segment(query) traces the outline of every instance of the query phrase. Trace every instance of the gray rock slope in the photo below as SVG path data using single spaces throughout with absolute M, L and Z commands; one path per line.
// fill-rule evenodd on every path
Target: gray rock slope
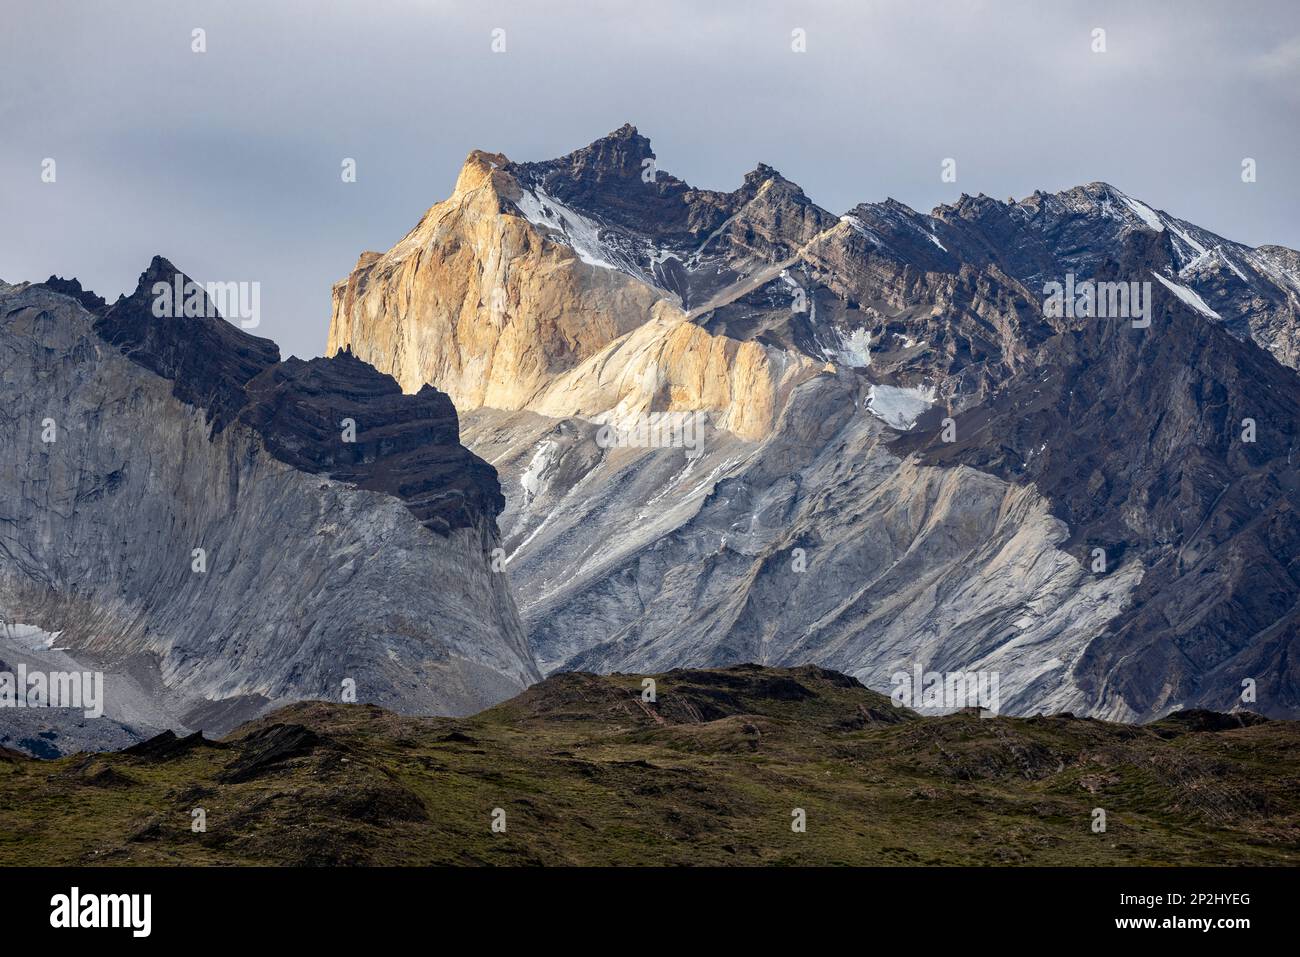
M 778 664 L 809 660 L 853 674 L 870 686 L 888 690 L 892 673 L 926 667 L 1000 672 L 1002 710 L 1090 710 L 1070 673 L 1088 640 L 1120 611 L 1141 574 L 1135 565 L 1100 580 L 1060 547 L 1070 533 L 1037 492 L 971 468 L 926 468 L 890 452 L 888 427 L 861 411 L 866 391 L 851 374 L 806 383 L 787 407 L 776 436 L 763 443 L 746 443 L 723 432 L 711 432 L 695 461 L 678 449 L 604 450 L 595 445 L 593 428 L 573 422 L 518 421 L 523 414 L 480 411 L 466 417 L 466 441 L 500 468 L 510 504 L 503 520 L 511 572 L 540 662 L 548 670 L 626 671 L 747 662 Z M 547 448 L 547 467 L 537 474 L 537 447 Z
M 139 301 L 154 279 L 175 267 L 155 259 L 135 296 L 107 308 L 69 284 L 0 286 L 0 608 L 6 626 L 0 661 L 106 672 L 108 708 L 98 723 L 73 713 L 0 709 L 0 741 L 39 740 L 60 751 L 110 745 L 164 728 L 220 731 L 280 703 L 305 698 L 341 699 L 349 682 L 358 699 L 409 713 L 469 714 L 510 696 L 539 677 L 506 582 L 491 566 L 501 500 L 494 473 L 459 445 L 455 411 L 439 392 L 403 397 L 395 383 L 351 357 L 279 364 L 276 348 L 217 319 L 154 319 Z M 339 421 L 347 414 L 357 422 L 357 442 L 344 445 Z M 204 549 L 205 571 L 195 571 L 195 549 Z

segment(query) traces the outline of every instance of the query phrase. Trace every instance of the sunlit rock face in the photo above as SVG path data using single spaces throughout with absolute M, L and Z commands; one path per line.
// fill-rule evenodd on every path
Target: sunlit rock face
M 542 177 L 493 154 L 472 152 L 449 199 L 431 208 L 412 232 L 386 254 L 364 253 L 351 277 L 335 286 L 328 352 L 346 349 L 394 376 L 408 392 L 430 382 L 448 394 L 461 412 L 481 407 L 538 410 L 550 415 L 594 415 L 610 409 L 625 417 L 646 411 L 708 409 L 739 434 L 757 438 L 771 429 L 779 395 L 824 365 L 806 356 L 775 355 L 765 344 L 713 336 L 689 317 L 684 300 L 647 281 L 653 276 L 670 283 L 648 238 L 625 233 L 610 242 L 601 226 L 544 192 Z M 732 266 L 719 266 L 730 278 Z
M 9 427 L 0 433 L 0 547 L 0 613 L 12 628 L 0 636 L 0 661 L 55 670 L 86 669 L 105 672 L 107 705 L 101 720 L 65 712 L 0 710 L 0 732 L 9 747 L 27 740 L 58 751 L 113 746 L 164 727 L 220 732 L 279 703 L 306 698 L 370 701 L 408 713 L 470 713 L 510 696 L 539 677 L 504 576 L 491 568 L 502 498 L 494 469 L 460 445 L 457 414 L 446 396 L 430 387 L 405 396 L 393 380 L 352 356 L 280 362 L 276 345 L 242 332 L 220 318 L 158 318 L 150 310 L 150 290 L 159 277 L 177 274 L 172 264 L 156 258 L 133 295 L 109 306 L 62 283 L 0 287 L 1 388 Z M 355 441 L 344 441 L 344 419 L 354 424 Z
M 543 669 L 652 670 L 690 664 L 814 662 L 848 672 L 883 691 L 899 670 L 997 671 L 1004 711 L 1061 710 L 1134 720 L 1186 706 L 1233 708 L 1249 678 L 1256 711 L 1297 714 L 1300 680 L 1294 656 L 1297 540 L 1291 529 L 1296 487 L 1286 479 L 1296 421 L 1297 253 L 1235 244 L 1099 183 L 1013 202 L 968 196 L 924 215 L 890 199 L 832 214 L 762 163 L 729 192 L 696 189 L 658 168 L 648 140 L 628 125 L 565 157 L 537 163 L 472 152 L 453 192 L 388 253 L 364 253 L 352 275 L 335 287 L 329 352 L 351 351 L 415 392 L 427 384 L 449 393 L 461 414 L 464 441 L 499 470 L 507 505 L 500 519 L 509 572 L 533 646 Z M 1046 285 L 1077 280 L 1146 283 L 1147 327 L 1123 315 L 1054 315 L 1044 308 Z M 647 419 L 698 413 L 707 418 L 700 441 L 640 441 Z M 1250 417 L 1269 435 L 1244 443 L 1242 421 Z

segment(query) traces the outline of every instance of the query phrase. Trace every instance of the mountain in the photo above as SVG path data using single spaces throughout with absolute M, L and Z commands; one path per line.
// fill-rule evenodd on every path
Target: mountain
M 1295 788 L 1300 725 L 1245 713 L 1181 712 L 1142 727 L 1061 715 L 1032 717 L 918 716 L 843 675 L 809 666 L 790 669 L 751 666 L 680 670 L 654 675 L 655 701 L 644 700 L 642 675 L 555 674 L 505 703 L 468 718 L 404 718 L 373 706 L 300 702 L 245 725 L 220 741 L 167 733 L 116 754 L 78 755 L 44 763 L 0 750 L 0 830 L 14 838 L 0 843 L 0 863 L 147 865 L 757 865 L 1279 865 L 1297 862 L 1300 792 Z
M 696 189 L 658 168 L 649 140 L 629 125 L 555 161 L 516 163 L 497 153 L 471 152 L 452 192 L 388 253 L 367 252 L 335 290 L 328 352 L 351 351 L 414 392 L 429 384 L 448 393 L 460 412 L 464 442 L 500 472 L 507 504 L 500 520 L 509 571 L 533 649 L 543 670 L 657 671 L 678 667 L 821 664 L 885 691 L 898 671 L 987 672 L 1000 675 L 1003 713 L 1063 711 L 1134 722 L 1193 707 L 1300 716 L 1300 664 L 1295 652 L 1300 559 L 1291 463 L 1296 434 L 1300 253 L 1233 243 L 1099 183 L 1011 202 L 969 196 L 923 215 L 892 199 L 833 215 L 762 163 L 731 193 Z M 1150 325 L 1046 309 L 1047 283 L 1149 283 Z M 707 419 L 699 442 L 683 433 L 647 440 L 655 421 L 699 414 Z
M 224 321 L 202 291 L 193 316 L 159 317 L 153 311 L 155 285 L 191 282 L 165 259 L 154 258 L 133 293 L 109 305 L 71 280 L 0 286 L 0 383 L 7 427 L 0 431 L 0 670 L 104 672 L 104 718 L 85 718 L 82 711 L 6 708 L 0 712 L 0 743 L 44 756 L 127 744 L 162 729 L 223 731 L 281 704 L 306 698 L 341 700 L 345 692 L 405 713 L 469 714 L 512 695 L 539 677 L 505 578 L 492 567 L 503 500 L 495 471 L 460 444 L 457 413 L 446 395 L 429 386 L 407 396 L 392 379 L 347 353 L 324 359 L 281 361 L 277 347 Z

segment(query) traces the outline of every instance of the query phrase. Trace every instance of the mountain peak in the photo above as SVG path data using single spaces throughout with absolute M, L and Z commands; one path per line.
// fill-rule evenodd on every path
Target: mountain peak
M 534 183 L 544 185 L 550 193 L 557 179 L 598 184 L 612 180 L 640 182 L 641 177 L 655 157 L 649 139 L 641 135 L 634 126 L 628 123 L 583 147 L 553 160 L 509 164 L 509 169 L 527 185 Z
M 84 289 L 77 278 L 64 279 L 52 274 L 43 285 L 52 290 L 77 300 L 89 311 L 97 314 L 103 311 L 107 304 L 105 300 L 90 290 Z
M 1080 190 L 1090 195 L 1116 197 L 1120 197 L 1126 195 L 1120 190 L 1107 182 L 1098 180 L 1079 185 L 1073 188 L 1075 190 Z M 1072 190 L 1066 190 L 1067 193 Z
M 256 338 L 239 331 L 224 318 L 216 303 L 209 297 L 208 287 L 192 278 L 163 255 L 157 254 L 152 257 L 148 266 L 139 276 L 134 290 L 130 296 L 120 296 L 109 311 L 117 310 L 123 316 L 139 322 L 150 323 L 172 320 L 181 320 L 216 325 L 251 340 Z M 270 340 L 255 340 L 263 343 Z
M 658 232 L 666 227 L 671 233 L 685 229 L 690 213 L 687 184 L 656 167 L 655 155 L 649 140 L 628 123 L 584 147 L 552 160 L 508 163 L 502 167 L 526 191 L 537 193 L 539 199 L 555 200 L 578 211 L 597 215 L 603 223 Z
M 194 281 L 164 256 L 155 253 L 144 271 L 139 275 L 135 289 L 130 296 L 119 296 L 119 303 L 124 299 L 144 299 L 153 297 L 153 289 L 159 282 L 172 286 L 179 282 L 183 289 Z
M 598 175 L 611 173 L 622 176 L 639 178 L 644 168 L 644 161 L 654 159 L 655 155 L 649 139 L 639 133 L 636 127 L 628 122 L 617 129 L 564 157 L 575 170 L 590 171 Z
M 143 275 L 158 274 L 177 271 L 175 266 L 171 261 L 161 254 L 155 254 L 151 259 L 148 267 Z
M 777 169 L 765 163 L 759 162 L 754 169 L 745 174 L 743 182 L 747 186 L 757 186 L 770 179 L 784 180 L 785 179 Z
M 95 323 L 96 332 L 108 342 L 121 348 L 131 360 L 172 381 L 175 396 L 206 411 L 219 432 L 243 402 L 243 387 L 251 378 L 280 360 L 279 347 L 273 342 L 247 333 L 218 316 L 204 289 L 162 255 L 155 255 L 141 274 L 133 295 L 120 297 Z M 158 309 L 159 287 L 166 286 L 169 306 Z M 199 309 L 187 308 L 187 301 Z
M 608 134 L 602 139 L 611 139 L 616 138 L 629 139 L 634 138 L 639 136 L 637 128 L 629 122 L 625 122 L 622 126 Z

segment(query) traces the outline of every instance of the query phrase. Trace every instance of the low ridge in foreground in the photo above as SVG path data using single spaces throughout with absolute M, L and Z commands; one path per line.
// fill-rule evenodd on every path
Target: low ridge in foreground
M 0 864 L 601 864 L 1108 865 L 1141 864 L 1293 864 L 1300 860 L 1300 724 L 1245 713 L 1181 712 L 1142 727 L 1059 715 L 1012 718 L 961 714 L 923 718 L 844 675 L 812 666 L 784 669 L 740 665 L 724 669 L 676 670 L 654 677 L 652 702 L 642 675 L 559 673 L 498 706 L 468 718 L 405 718 L 371 705 L 296 703 L 245 725 L 220 742 L 166 733 L 116 754 L 77 754 L 51 762 L 0 749 Z

